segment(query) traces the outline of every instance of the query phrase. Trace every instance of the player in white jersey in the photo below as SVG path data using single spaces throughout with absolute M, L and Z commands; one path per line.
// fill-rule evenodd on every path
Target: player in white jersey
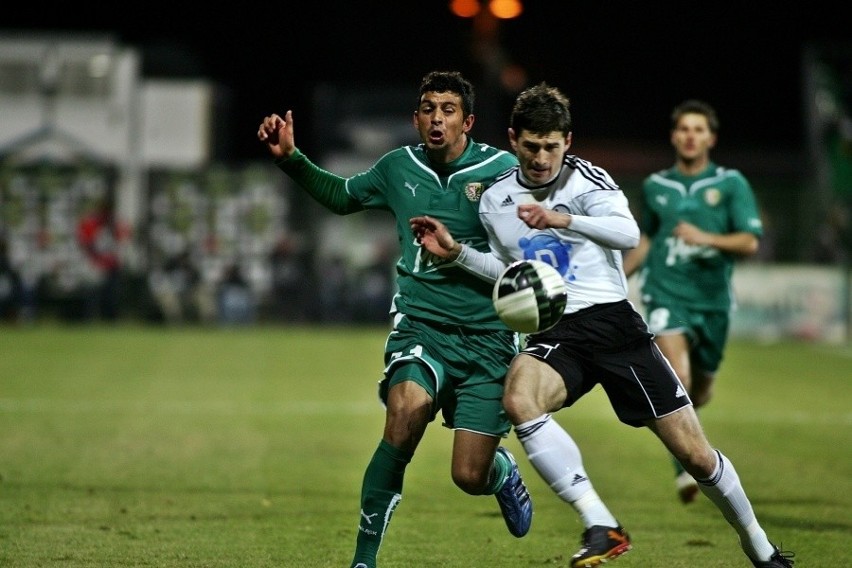
M 557 177 L 544 185 L 516 183 L 517 168 L 503 175 L 482 196 L 479 212 L 488 233 L 494 257 L 498 264 L 490 273 L 504 270 L 504 261 L 511 259 L 537 259 L 552 265 L 562 274 L 568 287 L 567 314 L 595 305 L 623 300 L 627 294 L 627 280 L 621 268 L 622 259 L 619 250 L 634 247 L 638 239 L 638 232 L 626 198 L 607 172 L 573 155 L 565 155 Z M 530 228 L 518 215 L 518 208 L 533 205 L 565 214 L 577 215 L 571 232 L 551 230 L 540 231 Z M 459 262 L 465 264 L 465 248 Z
M 685 389 L 653 340 L 644 320 L 627 299 L 627 286 L 622 264 L 622 250 L 637 246 L 640 230 L 628 207 L 625 196 L 606 171 L 567 153 L 572 141 L 569 101 L 559 90 L 542 83 L 523 92 L 517 99 L 510 118 L 509 140 L 520 162 L 483 193 L 479 214 L 490 236 L 491 253 L 483 253 L 456 241 L 443 224 L 428 215 L 410 219 L 414 235 L 430 253 L 493 282 L 510 262 L 527 257 L 549 262 L 561 272 L 568 286 L 569 302 L 558 324 L 547 331 L 528 336 L 524 350 L 513 359 L 507 374 L 503 403 L 518 438 L 536 470 L 560 496 L 573 477 L 579 455 L 552 425 L 551 413 L 571 405 L 600 383 L 620 420 L 633 427 L 647 426 L 683 465 L 737 533 L 742 549 L 754 566 L 762 568 L 791 568 L 793 553 L 781 551 L 767 539 L 731 461 L 709 444 Z M 572 568 L 593 567 L 623 552 L 615 544 L 623 531 L 617 526 L 596 526 L 584 531 L 582 549 L 572 558 Z

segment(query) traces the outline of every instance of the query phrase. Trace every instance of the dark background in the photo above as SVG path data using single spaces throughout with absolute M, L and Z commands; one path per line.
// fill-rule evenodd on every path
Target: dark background
M 709 2 L 655 3 L 525 0 L 522 17 L 500 23 L 498 41 L 506 62 L 520 66 L 526 73 L 527 85 L 544 80 L 563 89 L 571 97 L 575 120 L 575 146 L 584 139 L 667 142 L 671 107 L 687 97 L 703 98 L 718 108 L 722 124 L 720 147 L 801 149 L 805 138 L 801 78 L 803 50 L 808 46 L 849 51 L 852 29 L 844 10 L 821 3 L 769 4 Z M 475 137 L 504 146 L 502 133 L 513 93 L 488 91 L 482 62 L 473 56 L 473 21 L 452 16 L 445 0 L 366 2 L 291 2 L 182 6 L 178 3 L 111 4 L 106 8 L 19 6 L 16 17 L 0 24 L 2 31 L 110 34 L 121 44 L 138 48 L 143 55 L 143 76 L 162 78 L 208 78 L 222 92 L 216 120 L 226 159 L 237 161 L 267 157 L 254 134 L 264 115 L 292 108 L 297 116 L 297 143 L 308 151 L 316 151 L 322 140 L 307 125 L 310 115 L 323 110 L 312 108 L 312 91 L 317 84 L 410 87 L 413 107 L 420 78 L 431 69 L 460 69 L 478 84 L 480 98 L 498 96 L 477 108 L 501 115 L 487 118 L 499 127 L 499 139 L 490 140 L 493 130 L 474 131 Z

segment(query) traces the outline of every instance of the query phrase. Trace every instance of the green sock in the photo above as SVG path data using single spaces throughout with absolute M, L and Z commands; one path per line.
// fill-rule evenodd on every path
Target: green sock
M 395 509 L 401 500 L 404 474 L 406 467 L 411 460 L 412 454 L 395 448 L 383 440 L 379 444 L 365 472 L 361 492 L 361 508 L 355 554 L 352 563 L 352 567 L 361 562 L 372 568 L 376 566 L 376 558 L 386 530 Z
M 682 473 L 685 471 L 685 470 L 678 460 L 672 456 L 671 455 L 671 460 L 675 470 L 675 477 L 677 477 Z
M 493 466 L 489 475 L 488 485 L 485 494 L 489 495 L 497 493 L 502 487 L 511 472 L 512 465 L 506 456 L 499 452 L 496 452 Z

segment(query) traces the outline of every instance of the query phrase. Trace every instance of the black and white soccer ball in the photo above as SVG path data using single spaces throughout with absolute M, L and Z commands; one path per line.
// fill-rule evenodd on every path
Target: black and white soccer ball
M 554 326 L 562 316 L 567 303 L 567 286 L 559 272 L 549 264 L 536 260 L 521 260 L 510 264 L 495 282 L 492 294 L 493 304 L 500 319 L 512 330 L 523 333 L 535 333 L 544 331 Z

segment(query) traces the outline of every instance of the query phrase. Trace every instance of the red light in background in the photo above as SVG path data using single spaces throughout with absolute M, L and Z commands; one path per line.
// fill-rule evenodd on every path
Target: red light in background
M 489 11 L 495 18 L 502 19 L 510 19 L 518 17 L 523 11 L 522 0 L 488 0 L 488 7 Z M 466 18 L 472 18 L 479 14 L 481 10 L 481 5 L 479 0 L 452 0 L 450 3 L 450 9 L 455 16 Z
M 480 10 L 480 5 L 478 0 L 452 0 L 450 3 L 450 9 L 455 16 L 466 18 L 470 18 L 476 16 Z

